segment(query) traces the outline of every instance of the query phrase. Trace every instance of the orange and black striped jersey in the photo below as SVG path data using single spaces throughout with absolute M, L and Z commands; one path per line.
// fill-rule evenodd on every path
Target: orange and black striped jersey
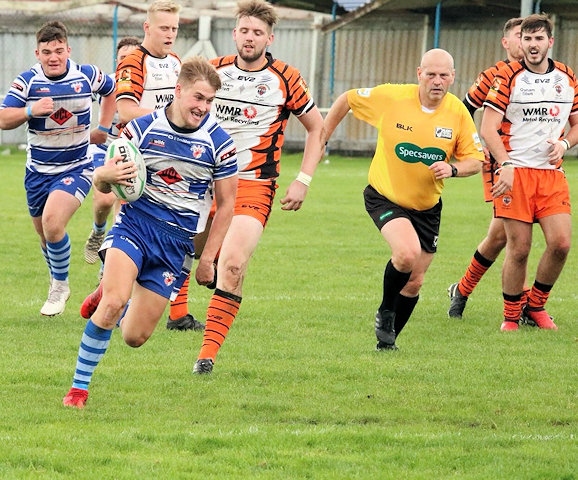
M 127 98 L 135 101 L 141 107 L 156 110 L 164 107 L 171 102 L 174 96 L 174 91 L 181 66 L 181 62 L 178 56 L 172 53 L 163 58 L 153 57 L 144 47 L 139 46 L 123 59 L 117 67 L 116 72 L 116 100 Z
M 504 115 L 499 133 L 510 160 L 516 166 L 544 169 L 553 169 L 557 167 L 548 162 L 549 139 L 555 141 L 562 138 L 566 124 L 570 115 L 578 114 L 578 83 L 572 69 L 564 64 L 550 59 L 548 70 L 544 74 L 535 73 L 527 69 L 523 62 L 512 62 L 502 67 L 497 73 L 492 86 L 483 105 L 495 110 Z
M 509 62 L 508 60 L 500 60 L 494 65 L 480 73 L 475 81 L 470 87 L 465 98 L 466 99 L 468 108 L 471 112 L 481 108 L 492 85 L 497 72 L 501 68 Z M 470 110 L 469 106 L 473 107 Z
M 212 112 L 217 118 L 219 123 L 232 137 L 236 145 L 240 178 L 252 180 L 265 180 L 278 178 L 281 152 L 284 141 L 284 130 L 290 113 L 299 116 L 309 111 L 315 106 L 306 83 L 297 69 L 273 57 L 267 52 L 267 64 L 259 71 L 246 71 L 239 68 L 236 63 L 236 56 L 232 55 L 216 58 L 211 61 L 219 73 L 222 83 L 213 103 Z

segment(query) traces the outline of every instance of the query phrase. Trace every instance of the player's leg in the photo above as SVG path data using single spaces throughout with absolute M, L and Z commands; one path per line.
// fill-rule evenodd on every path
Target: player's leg
M 93 189 L 93 225 L 89 236 L 84 247 L 84 257 L 86 262 L 93 265 L 99 259 L 98 252 L 106 235 L 108 218 L 116 201 L 116 197 L 113 192 L 105 194 L 95 189 Z
M 388 262 L 384 271 L 382 300 L 376 314 L 375 333 L 378 341 L 377 350 L 390 349 L 395 349 L 395 343 L 396 333 L 395 329 L 396 317 L 396 302 L 400 293 L 406 286 L 413 274 L 413 270 L 418 263 L 421 253 L 421 247 L 418 235 L 409 219 L 404 217 L 398 217 L 387 222 L 381 229 L 382 235 L 391 248 L 391 258 Z
M 214 212 L 215 211 L 211 210 L 211 215 L 209 216 L 205 230 L 201 233 L 195 236 L 194 240 L 195 256 L 196 260 L 200 259 L 204 249 L 204 247 L 208 238 Z M 214 281 L 206 286 L 207 288 L 212 289 L 216 289 L 216 281 L 217 271 L 216 266 L 218 259 L 219 254 L 217 254 L 217 258 L 214 259 L 214 263 L 215 275 Z
M 107 221 L 116 197 L 113 193 L 105 194 L 93 188 L 93 226 L 84 247 L 84 258 L 87 263 L 92 264 L 98 260 L 98 251 L 106 233 Z M 86 155 L 92 160 L 93 169 L 95 169 L 103 165 L 106 157 L 106 147 L 103 145 L 90 144 Z
M 506 244 L 506 236 L 502 219 L 498 218 L 493 218 L 490 223 L 487 235 L 478 246 L 463 276 L 459 282 L 451 285 L 448 289 L 448 293 L 450 297 L 450 307 L 448 311 L 449 318 L 462 318 L 463 312 L 468 298 L 476 287 L 483 276 L 494 263 Z
M 193 370 L 194 373 L 210 373 L 218 353 L 239 310 L 242 297 L 242 287 L 249 261 L 255 250 L 262 235 L 264 228 L 261 222 L 252 216 L 244 215 L 235 215 L 224 239 L 217 266 L 217 278 L 216 289 L 211 298 L 207 311 L 206 323 L 201 350 L 198 355 L 198 359 Z
M 71 254 L 71 243 L 66 228 L 70 219 L 80 206 L 81 202 L 67 191 L 59 190 L 53 190 L 49 195 L 42 216 L 42 229 L 46 244 L 46 249 L 52 273 L 52 282 L 48 298 L 41 310 L 42 315 L 50 316 L 59 314 L 64 311 L 66 302 L 71 294 L 68 280 Z
M 88 390 L 94 371 L 106 352 L 109 345 L 112 332 L 123 312 L 132 292 L 132 288 L 138 272 L 138 267 L 127 253 L 117 248 L 109 248 L 106 253 L 110 261 L 106 262 L 101 283 L 102 289 L 102 298 L 92 316 L 87 322 L 79 347 L 75 371 L 71 388 L 63 400 L 63 405 L 79 408 L 84 408 L 88 397 Z
M 410 238 L 413 243 L 416 236 L 420 252 L 415 254 L 416 245 L 412 246 L 411 254 L 416 256 L 411 261 L 411 274 L 408 280 L 396 296 L 394 304 L 394 311 L 395 315 L 394 326 L 396 340 L 407 323 L 419 299 L 419 294 L 427 271 L 437 250 L 437 242 L 439 237 L 442 206 L 440 202 L 429 210 L 418 212 L 404 212 L 409 217 L 398 219 L 409 221 L 415 233 L 409 231 L 400 235 L 398 225 L 391 225 L 391 231 L 387 231 L 389 223 L 382 229 L 382 233 L 387 233 L 392 236 L 387 242 L 396 242 L 392 248 L 392 258 L 395 258 L 394 247 L 397 253 L 404 238 Z M 378 350 L 381 345 L 378 343 Z M 392 220 L 392 224 L 396 221 Z
M 205 325 L 197 320 L 190 314 L 188 306 L 188 297 L 190 281 L 190 271 L 185 279 L 176 296 L 170 303 L 169 315 L 167 322 L 167 329 L 184 330 L 190 329 L 195 330 L 204 330 Z M 206 242 L 212 221 L 212 216 L 216 207 L 213 201 L 211 212 L 204 231 L 196 235 L 194 239 L 195 259 L 200 258 Z M 208 287 L 215 288 L 215 282 Z
M 152 334 L 159 321 L 163 314 L 169 299 L 157 293 L 142 286 L 138 283 L 135 283 L 133 289 L 130 305 L 122 318 L 121 328 L 123 339 L 127 345 L 136 348 L 144 344 Z
M 242 286 L 249 262 L 258 244 L 270 216 L 277 186 L 276 181 L 266 182 L 258 182 L 246 180 L 240 180 L 238 184 L 234 215 L 220 250 L 217 266 L 217 278 L 215 291 L 211 298 L 207 312 L 206 323 L 203 339 L 203 343 L 192 373 L 211 373 L 216 356 L 224 341 L 233 322 L 237 315 L 242 298 Z
M 569 214 L 557 214 L 541 218 L 539 222 L 544 234 L 546 242 L 546 248 L 539 261 L 535 281 L 529 294 L 527 306 L 524 311 L 524 316 L 529 318 L 538 328 L 549 329 L 558 329 L 544 308 L 549 297 L 550 292 L 558 278 L 566 262 L 570 248 L 571 238 L 571 218 Z
M 528 259 L 531 247 L 532 237 L 532 223 L 506 218 L 504 218 L 504 224 L 507 237 L 506 254 L 504 260 L 502 272 L 502 286 L 504 302 L 504 321 L 501 328 L 502 331 L 517 330 L 523 307 L 522 300 L 525 280 L 526 276 Z
M 419 295 L 426 273 L 435 255 L 422 250 L 420 257 L 414 265 L 410 278 L 397 297 L 395 303 L 395 334 L 397 339 L 408 321 L 419 299 Z

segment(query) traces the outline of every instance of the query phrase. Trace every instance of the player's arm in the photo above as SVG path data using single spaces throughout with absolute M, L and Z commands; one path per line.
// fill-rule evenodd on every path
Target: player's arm
M 195 280 L 201 285 L 207 285 L 214 281 L 214 270 L 213 263 L 223 242 L 226 233 L 233 217 L 238 181 L 238 175 L 236 175 L 215 181 L 213 185 L 216 204 L 217 208 L 211 224 L 207 239 L 195 273 Z
M 116 101 L 116 107 L 118 111 L 119 117 L 121 123 L 125 124 L 136 118 L 146 115 L 153 112 L 153 109 L 148 109 L 140 107 L 138 103 L 133 100 L 129 98 L 121 98 Z
M 28 121 L 32 116 L 32 114 L 30 110 L 31 106 L 30 105 L 19 108 L 13 107 L 7 107 L 0 110 L 0 129 L 5 130 L 11 130 L 16 128 Z
M 324 123 L 323 139 L 324 143 L 327 143 L 336 128 L 350 110 L 350 106 L 348 101 L 347 92 L 345 92 L 338 97 L 331 107 L 325 118 Z
M 571 148 L 578 144 L 578 113 L 570 116 L 568 120 L 570 127 L 564 138 L 569 144 L 568 148 Z
M 109 130 L 110 130 L 116 110 L 116 103 L 114 94 L 109 94 L 111 95 L 101 97 L 99 112 L 99 116 L 98 127 L 91 131 L 90 139 L 91 143 L 102 144 L 106 142 Z
M 54 103 L 52 98 L 48 97 L 43 97 L 37 101 L 21 107 L 7 107 L 0 110 L 0 129 L 5 130 L 11 130 L 16 128 L 28 121 L 32 118 L 36 116 L 40 117 L 50 115 L 54 109 Z
M 499 134 L 504 115 L 500 112 L 491 107 L 485 106 L 480 129 L 480 134 L 491 154 L 500 167 L 500 174 L 498 179 L 492 187 L 492 196 L 497 197 L 512 189 L 514 178 L 513 166 L 508 164 L 509 156 Z
M 576 138 L 578 138 L 578 113 L 569 117 L 568 122 L 570 128 L 563 140 L 553 139 L 548 139 L 547 142 L 551 145 L 548 154 L 548 160 L 551 165 L 559 166 L 562 162 L 564 156 L 567 150 L 576 144 Z
M 124 162 L 122 161 L 122 157 L 120 154 L 111 158 L 104 163 L 104 165 L 95 169 L 93 175 L 93 186 L 102 193 L 109 193 L 112 191 L 111 184 L 119 184 L 127 186 L 131 185 L 130 180 L 137 176 L 137 167 L 134 161 Z
M 429 169 L 434 175 L 436 179 L 444 179 L 452 177 L 465 177 L 474 175 L 480 172 L 482 163 L 479 159 L 471 158 L 465 158 L 456 163 L 449 163 L 445 161 L 439 161 L 435 162 L 428 167 Z
M 471 103 L 470 102 L 469 98 L 466 94 L 466 96 L 463 100 L 463 102 L 466 107 L 472 118 L 474 118 L 475 112 L 477 111 L 478 107 L 477 107 Z
M 499 165 L 509 160 L 508 152 L 506 151 L 499 133 L 503 119 L 504 114 L 490 107 L 486 107 L 483 113 L 480 130 L 480 134 L 490 152 Z
M 323 118 L 318 108 L 314 107 L 306 113 L 297 118 L 305 128 L 307 132 L 300 171 L 296 179 L 290 184 L 284 197 L 281 201 L 283 210 L 297 210 L 301 207 L 307 193 L 309 185 L 324 151 L 323 130 Z

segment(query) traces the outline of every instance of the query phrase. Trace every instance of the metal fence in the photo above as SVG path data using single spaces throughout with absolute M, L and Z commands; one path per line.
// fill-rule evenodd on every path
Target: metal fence
M 426 15 L 385 15 L 375 12 L 333 32 L 323 33 L 320 27 L 329 21 L 329 15 L 311 13 L 296 18 L 282 18 L 275 32 L 275 40 L 270 49 L 273 55 L 299 68 L 310 86 L 319 107 L 325 112 L 336 97 L 347 89 L 372 86 L 382 83 L 415 83 L 416 69 L 422 54 L 433 45 L 433 20 Z M 123 11 L 116 20 L 112 5 L 96 5 L 82 15 L 73 10 L 53 15 L 69 27 L 73 59 L 81 63 L 93 63 L 108 71 L 112 71 L 116 39 L 129 34 L 142 37 L 144 14 Z M 508 19 L 493 16 L 489 7 L 487 17 L 441 24 L 439 46 L 451 52 L 456 63 L 456 81 L 451 91 L 461 99 L 480 71 L 505 56 L 500 43 L 502 25 Z M 0 15 L 0 51 L 2 62 L 0 73 L 0 95 L 6 91 L 14 78 L 35 63 L 35 31 L 51 16 Z M 367 153 L 373 150 L 377 132 L 371 127 L 348 116 L 335 132 L 330 147 L 348 153 Z M 578 68 L 578 22 L 556 17 L 555 41 L 552 56 Z M 234 18 L 211 18 L 207 42 L 211 48 L 202 50 L 222 55 L 235 52 L 232 34 Z M 199 24 L 207 19 L 181 14 L 181 24 L 175 50 L 182 57 L 199 50 Z M 285 142 L 289 149 L 301 149 L 304 141 L 304 130 L 296 119 L 290 118 Z M 25 142 L 24 127 L 11 131 L 0 131 L 0 144 L 16 144 Z

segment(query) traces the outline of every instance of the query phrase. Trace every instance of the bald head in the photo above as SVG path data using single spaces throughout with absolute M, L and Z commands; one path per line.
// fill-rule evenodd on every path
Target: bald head
M 452 56 L 445 50 L 438 48 L 427 51 L 423 56 L 420 64 L 420 68 L 425 68 L 432 65 L 441 66 L 445 67 L 453 71 L 454 69 L 454 61 Z
M 417 69 L 420 101 L 423 106 L 429 109 L 433 109 L 437 108 L 453 83 L 455 78 L 455 74 L 453 57 L 446 51 L 442 49 L 433 49 L 426 52 L 423 56 L 420 65 Z

